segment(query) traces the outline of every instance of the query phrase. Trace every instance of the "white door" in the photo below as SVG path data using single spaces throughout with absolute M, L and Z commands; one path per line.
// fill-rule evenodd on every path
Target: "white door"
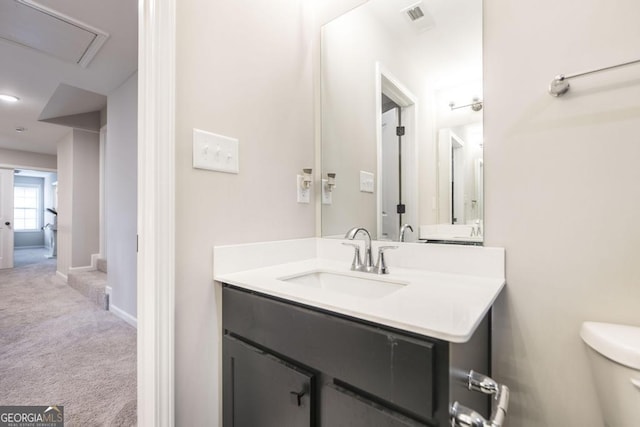
M 14 174 L 13 169 L 4 169 L 0 168 L 0 269 L 13 268 L 13 254 L 14 244 L 13 221 Z
M 381 191 L 382 209 L 382 235 L 377 238 L 383 240 L 398 240 L 399 234 L 399 216 L 397 213 L 397 206 L 400 200 L 399 193 L 399 173 L 398 175 L 399 149 L 398 137 L 396 134 L 396 128 L 398 125 L 398 113 L 396 107 L 382 114 L 382 164 L 379 191 Z

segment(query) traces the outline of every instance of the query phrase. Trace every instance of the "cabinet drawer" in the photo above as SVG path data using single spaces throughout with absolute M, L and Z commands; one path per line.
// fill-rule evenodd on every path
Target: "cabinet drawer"
M 364 398 L 339 387 L 325 386 L 322 392 L 322 401 L 321 414 L 322 426 L 341 427 L 426 427 L 426 425 L 418 422 L 381 406 Z
M 435 343 L 420 340 L 381 328 L 361 323 L 309 308 L 278 300 L 225 285 L 223 292 L 223 326 L 226 334 L 235 335 L 312 369 L 320 371 L 336 379 L 343 386 L 380 402 L 386 406 L 418 418 L 428 420 L 434 416 L 434 363 Z

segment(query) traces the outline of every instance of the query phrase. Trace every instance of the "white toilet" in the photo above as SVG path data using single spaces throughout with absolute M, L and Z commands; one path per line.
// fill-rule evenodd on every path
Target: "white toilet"
M 640 427 L 640 327 L 615 324 L 592 322 L 584 322 L 581 329 L 581 336 L 588 347 L 591 368 L 606 427 Z

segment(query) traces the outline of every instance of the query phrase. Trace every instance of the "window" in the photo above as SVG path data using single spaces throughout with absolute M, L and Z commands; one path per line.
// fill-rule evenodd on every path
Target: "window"
M 16 185 L 14 188 L 14 230 L 39 230 L 39 194 L 40 190 L 38 186 L 34 186 Z

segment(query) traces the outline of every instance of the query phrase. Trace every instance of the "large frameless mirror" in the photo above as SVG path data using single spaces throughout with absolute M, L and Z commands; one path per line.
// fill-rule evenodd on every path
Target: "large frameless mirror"
M 481 244 L 483 229 L 483 187 L 482 0 L 370 0 L 359 7 L 326 24 L 322 30 L 322 236 L 341 236 L 352 226 L 365 226 L 377 240 Z

